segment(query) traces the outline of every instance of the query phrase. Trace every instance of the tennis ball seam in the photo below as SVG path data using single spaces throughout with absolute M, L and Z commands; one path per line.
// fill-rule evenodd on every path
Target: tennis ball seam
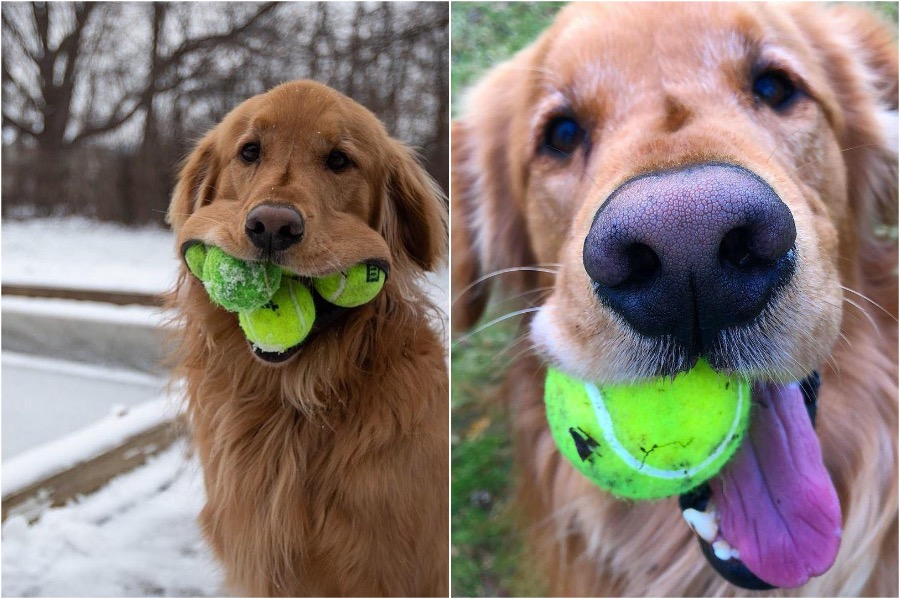
M 349 273 L 341 272 L 341 277 L 340 275 L 338 286 L 335 291 L 331 294 L 327 298 L 330 303 L 333 303 L 338 300 L 343 293 L 346 288 L 348 281 Z
M 680 479 L 696 476 L 722 455 L 732 440 L 740 425 L 744 399 L 742 386 L 738 386 L 738 402 L 730 429 L 723 440 L 712 454 L 699 464 L 687 469 L 671 470 L 665 470 L 646 464 L 645 460 L 653 449 L 649 450 L 640 461 L 622 445 L 615 434 L 611 416 L 606 408 L 601 392 L 595 384 L 588 382 L 583 383 L 590 400 L 599 426 L 610 449 L 624 462 L 629 466 L 645 475 L 665 479 Z
M 308 324 L 305 316 L 300 308 L 299 303 L 293 285 L 289 284 L 287 285 L 291 298 L 291 302 L 294 309 L 303 328 L 307 328 Z

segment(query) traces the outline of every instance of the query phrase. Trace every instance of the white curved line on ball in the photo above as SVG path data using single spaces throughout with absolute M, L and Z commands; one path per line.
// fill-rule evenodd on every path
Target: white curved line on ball
M 694 476 L 714 461 L 724 452 L 739 426 L 743 400 L 743 386 L 738 385 L 738 402 L 731 428 L 725 439 L 708 458 L 698 465 L 688 469 L 670 470 L 659 469 L 647 464 L 630 453 L 619 441 L 616 437 L 611 417 L 605 405 L 601 392 L 595 384 L 585 381 L 584 386 L 592 405 L 597 421 L 610 448 L 628 465 L 646 475 L 657 478 L 666 479 L 677 479 Z
M 302 328 L 306 329 L 308 325 L 307 320 L 300 306 L 292 284 L 288 283 L 288 288 L 291 298 L 292 303 Z
M 347 274 L 342 273 L 336 290 L 332 293 L 328 299 L 330 303 L 334 303 L 341 295 L 344 291 L 346 287 L 348 281 L 349 275 L 349 270 Z

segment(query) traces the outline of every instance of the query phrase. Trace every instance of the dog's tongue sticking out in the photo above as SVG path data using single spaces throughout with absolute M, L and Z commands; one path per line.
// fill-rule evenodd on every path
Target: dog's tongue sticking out
M 802 391 L 797 383 L 787 385 L 757 384 L 752 388 L 755 405 L 748 436 L 732 460 L 717 478 L 710 482 L 720 519 L 720 534 L 740 555 L 740 559 L 748 569 L 760 579 L 774 586 L 790 588 L 805 584 L 811 577 L 823 574 L 833 564 L 839 547 L 841 531 L 841 513 L 836 491 L 824 466 L 818 439 L 804 404 Z

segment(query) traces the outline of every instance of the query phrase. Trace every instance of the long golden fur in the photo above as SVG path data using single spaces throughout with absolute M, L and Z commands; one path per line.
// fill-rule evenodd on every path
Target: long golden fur
M 245 259 L 263 259 L 243 231 L 249 210 L 264 202 L 293 206 L 307 221 L 303 241 L 269 258 L 302 276 L 322 275 L 374 257 L 390 263 L 390 275 L 381 293 L 369 304 L 346 312 L 310 335 L 296 355 L 275 366 L 254 357 L 234 315 L 212 305 L 201 284 L 183 268 L 171 302 L 181 319 L 175 375 L 186 380 L 190 426 L 203 468 L 207 502 L 199 518 L 205 535 L 223 565 L 229 591 L 252 596 L 446 596 L 448 592 L 447 431 L 448 388 L 445 349 L 433 327 L 436 313 L 419 286 L 423 272 L 439 265 L 446 248 L 446 207 L 434 183 L 404 146 L 389 137 L 374 114 L 326 86 L 308 81 L 289 82 L 241 104 L 199 142 L 181 172 L 168 215 L 179 246 L 195 239 Z M 354 166 L 340 172 L 329 171 L 325 160 L 335 148 L 347 153 Z M 261 158 L 254 166 L 242 162 L 238 152 L 249 140 L 261 144 Z
M 706 563 L 672 502 L 624 502 L 600 491 L 559 456 L 545 421 L 541 382 L 547 360 L 599 381 L 640 376 L 649 368 L 638 340 L 594 300 L 580 251 L 596 209 L 617 185 L 640 173 L 704 161 L 739 163 L 770 181 L 793 213 L 804 257 L 791 288 L 776 307 L 784 316 L 782 327 L 769 331 L 761 360 L 746 363 L 741 370 L 751 376 L 793 381 L 818 368 L 823 376 L 817 434 L 844 513 L 841 548 L 833 568 L 799 589 L 771 594 L 821 596 L 898 595 L 897 390 L 897 216 L 897 48 L 891 35 L 870 12 L 849 6 L 737 4 L 578 3 L 567 7 L 537 42 L 491 72 L 473 91 L 453 131 L 453 241 L 454 327 L 467 328 L 479 318 L 489 298 L 485 285 L 467 286 L 502 269 L 514 270 L 491 278 L 506 292 L 550 288 L 526 330 L 536 350 L 513 364 L 505 392 L 513 424 L 520 486 L 518 494 L 532 561 L 550 595 L 728 596 L 742 593 L 719 578 Z M 766 59 L 802 75 L 811 95 L 787 116 L 756 109 L 749 100 L 749 66 Z M 536 153 L 544 124 L 563 103 L 589 122 L 593 135 L 589 156 L 580 150 L 565 165 Z M 887 235 L 876 235 L 877 224 L 887 224 Z

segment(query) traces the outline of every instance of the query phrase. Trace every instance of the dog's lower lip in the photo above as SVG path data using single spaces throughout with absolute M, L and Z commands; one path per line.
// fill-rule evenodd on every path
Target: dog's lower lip
M 282 352 L 265 352 L 257 348 L 250 346 L 255 356 L 266 362 L 274 364 L 284 362 L 293 356 L 300 348 L 302 344 L 299 344 Z
M 738 587 L 756 591 L 769 590 L 777 588 L 760 579 L 754 574 L 738 559 L 733 558 L 725 560 L 721 559 L 716 555 L 712 545 L 697 534 L 697 539 L 700 545 L 701 551 L 713 569 L 728 582 Z M 693 508 L 704 513 L 712 494 L 708 482 L 699 487 L 679 496 L 679 508 L 683 511 Z

